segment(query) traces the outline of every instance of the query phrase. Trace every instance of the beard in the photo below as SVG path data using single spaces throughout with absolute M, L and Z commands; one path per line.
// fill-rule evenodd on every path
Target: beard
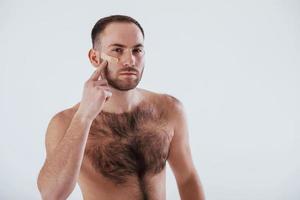
M 123 91 L 127 91 L 136 88 L 139 83 L 141 79 L 143 74 L 144 68 L 142 70 L 140 74 L 137 70 L 133 70 L 137 73 L 136 74 L 135 78 L 123 79 L 119 79 L 119 73 L 116 77 L 112 77 L 111 73 L 107 70 L 109 69 L 107 67 L 105 71 L 105 76 L 107 81 L 110 86 L 118 90 Z M 127 70 L 121 70 L 124 71 L 134 71 L 129 69 Z

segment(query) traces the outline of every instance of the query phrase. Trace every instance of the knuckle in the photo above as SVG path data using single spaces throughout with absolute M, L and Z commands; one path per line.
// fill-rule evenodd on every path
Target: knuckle
M 104 90 L 101 86 L 97 86 L 95 87 L 97 91 L 98 90 L 100 93 L 103 93 L 103 89 Z
M 92 80 L 87 80 L 86 79 L 85 84 L 89 84 L 91 81 Z

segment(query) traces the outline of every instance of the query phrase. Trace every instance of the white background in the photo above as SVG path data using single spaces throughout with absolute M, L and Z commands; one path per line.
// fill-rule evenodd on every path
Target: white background
M 40 199 L 36 184 L 36 178 L 45 158 L 44 139 L 46 128 L 51 117 L 57 112 L 70 107 L 80 100 L 84 81 L 89 77 L 93 70 L 87 58 L 87 52 L 91 46 L 90 32 L 95 22 L 101 17 L 113 14 L 127 14 L 137 19 L 145 29 L 146 37 L 146 67 L 140 87 L 154 91 L 171 94 L 181 100 L 185 107 L 188 118 L 190 141 L 194 161 L 201 179 L 208 200 L 300 200 L 300 163 L 299 159 L 300 147 L 300 69 L 300 2 L 295 0 L 203 1 L 92 1 L 32 1 L 0 0 L 0 118 L 0 161 L 0 199 Z M 167 190 L 167 199 L 176 200 L 179 196 L 174 177 L 168 167 Z M 82 198 L 77 186 L 70 198 L 74 200 Z

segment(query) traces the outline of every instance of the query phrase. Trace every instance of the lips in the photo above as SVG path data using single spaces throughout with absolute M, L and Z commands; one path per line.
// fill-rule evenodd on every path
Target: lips
M 129 71 L 120 73 L 120 75 L 136 75 L 136 73 L 132 72 L 127 72 Z

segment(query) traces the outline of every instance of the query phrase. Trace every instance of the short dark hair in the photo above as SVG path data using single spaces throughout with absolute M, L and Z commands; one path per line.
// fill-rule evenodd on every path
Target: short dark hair
M 123 15 L 110 15 L 112 16 L 104 17 L 97 21 L 93 28 L 91 32 L 91 36 L 93 48 L 100 34 L 103 32 L 107 25 L 114 22 L 119 22 L 132 23 L 136 25 L 140 30 L 142 33 L 143 37 L 145 37 L 144 35 L 144 31 L 141 25 L 136 20 L 131 17 Z

